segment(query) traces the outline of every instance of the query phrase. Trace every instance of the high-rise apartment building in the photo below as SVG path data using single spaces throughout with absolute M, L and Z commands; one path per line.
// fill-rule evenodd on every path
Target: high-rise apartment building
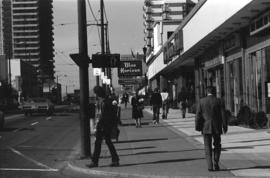
M 193 1 L 189 0 L 145 0 L 143 8 L 144 12 L 143 17 L 144 17 L 144 21 L 145 31 L 144 29 L 145 36 L 144 41 L 145 39 L 146 45 L 150 49 L 153 45 L 153 30 L 155 22 L 160 22 L 168 24 L 170 23 L 173 24 L 180 24 L 185 16 L 187 15 L 194 6 L 195 4 Z
M 0 1 L 0 55 L 3 55 L 4 54 L 3 49 L 3 32 L 2 17 L 2 5 L 1 0 Z
M 53 31 L 52 0 L 3 0 L 3 10 L 4 18 L 3 16 L 4 34 L 4 46 L 6 55 L 12 58 L 20 59 L 36 67 L 38 74 L 38 79 L 42 82 L 48 80 L 52 80 L 54 77 L 54 72 L 53 35 Z

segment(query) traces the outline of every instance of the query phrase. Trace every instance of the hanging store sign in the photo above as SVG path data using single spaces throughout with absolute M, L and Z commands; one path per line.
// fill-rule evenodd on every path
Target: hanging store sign
M 118 70 L 118 75 L 119 77 L 126 76 L 142 76 L 142 61 L 138 60 L 135 60 L 131 61 L 120 61 L 120 64 Z
M 224 64 L 224 57 L 222 56 L 223 57 L 218 57 L 211 60 L 205 62 L 204 64 L 205 68 L 209 68 L 214 67 L 218 65 Z
M 183 48 L 183 31 L 181 30 L 176 33 L 175 34 L 173 39 L 165 45 L 164 50 L 163 48 L 164 54 L 164 64 L 168 64 L 171 60 L 172 61 L 175 56 L 179 55 L 181 51 Z
M 143 79 L 142 81 L 142 78 L 119 78 L 118 83 L 121 85 L 127 85 L 138 84 L 142 83 Z
M 100 76 L 101 74 L 101 68 L 93 68 L 93 75 L 96 76 Z

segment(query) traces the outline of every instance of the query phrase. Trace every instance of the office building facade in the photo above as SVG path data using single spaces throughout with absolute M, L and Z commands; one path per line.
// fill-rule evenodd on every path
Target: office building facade
M 43 84 L 54 79 L 54 66 L 53 31 L 52 0 L 2 0 L 3 9 L 3 23 L 4 45 L 4 51 L 7 59 L 19 59 L 32 65 L 36 69 L 37 73 L 37 77 L 39 84 L 40 95 L 42 95 L 43 89 Z
M 144 40 L 148 49 L 147 48 L 147 53 L 150 53 L 153 47 L 154 43 L 154 36 L 153 31 L 156 23 L 163 23 L 169 25 L 179 25 L 182 21 L 184 17 L 188 14 L 190 10 L 194 7 L 195 3 L 193 1 L 187 0 L 145 0 L 144 3 L 143 9 L 144 13 L 143 15 L 144 19 L 144 30 L 145 36 Z M 174 30 L 171 30 L 169 35 L 173 33 Z

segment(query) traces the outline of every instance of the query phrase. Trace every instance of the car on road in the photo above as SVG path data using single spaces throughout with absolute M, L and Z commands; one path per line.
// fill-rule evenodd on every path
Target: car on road
M 22 110 L 26 116 L 28 115 L 32 115 L 34 113 L 44 113 L 48 115 L 52 115 L 54 111 L 54 105 L 49 99 L 45 98 L 29 98 L 28 100 L 24 101 L 21 107 Z
M 5 120 L 4 113 L 4 112 L 0 110 L 0 129 L 1 131 L 4 127 Z

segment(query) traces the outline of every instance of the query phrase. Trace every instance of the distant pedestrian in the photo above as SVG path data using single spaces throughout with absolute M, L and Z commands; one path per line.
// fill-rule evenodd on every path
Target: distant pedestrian
M 162 98 L 160 93 L 157 87 L 154 91 L 155 92 L 151 95 L 150 102 L 151 106 L 152 104 L 153 116 L 153 122 L 154 124 L 158 124 L 159 122 L 160 107 L 162 106 Z
M 133 96 L 131 100 L 132 110 L 132 117 L 135 121 L 136 128 L 140 128 L 141 126 L 141 118 L 143 118 L 143 112 L 144 106 L 143 102 L 144 100 L 141 96 L 140 98 L 138 94 L 136 91 L 136 95 L 134 97 Z
M 122 99 L 125 105 L 125 109 L 127 106 L 128 101 L 129 103 L 129 97 L 128 93 L 125 92 L 123 95 Z
M 161 91 L 162 103 L 162 119 L 167 119 L 167 117 L 169 110 L 169 95 L 167 91 L 167 89 L 163 89 L 162 93 Z
M 188 105 L 187 98 L 188 100 L 188 93 L 185 87 L 182 87 L 180 93 L 179 91 L 178 98 L 179 106 L 181 110 L 182 114 L 182 118 L 185 118 L 186 114 L 186 112 Z
M 206 97 L 201 99 L 199 102 L 196 115 L 195 124 L 195 129 L 202 132 L 203 136 L 205 149 L 205 153 L 209 171 L 220 171 L 219 162 L 221 151 L 221 135 L 222 133 L 226 133 L 228 129 L 226 117 L 225 116 L 224 105 L 221 100 L 222 99 L 217 98 L 214 95 L 215 91 L 215 87 L 208 87 L 207 90 L 207 95 Z M 212 150 L 214 151 L 214 157 L 212 160 Z M 213 141 L 214 149 L 212 149 L 212 140 L 213 138 Z
M 112 157 L 112 162 L 110 166 L 115 167 L 115 166 L 119 166 L 119 158 L 115 148 L 111 140 L 111 136 L 112 130 L 115 126 L 117 124 L 116 117 L 115 106 L 113 105 L 113 101 L 106 95 L 105 91 L 102 87 L 98 86 L 96 86 L 95 88 L 94 86 L 94 91 L 98 98 L 101 102 L 101 111 L 98 123 L 97 122 L 96 135 L 95 146 L 93 155 L 91 163 L 87 166 L 91 168 L 93 167 L 97 167 L 101 151 L 101 143 L 104 138 L 109 150 Z
M 181 101 L 180 106 L 181 106 L 182 118 L 184 119 L 186 117 L 186 113 L 187 107 L 188 105 L 186 100 L 182 100 L 184 101 Z

